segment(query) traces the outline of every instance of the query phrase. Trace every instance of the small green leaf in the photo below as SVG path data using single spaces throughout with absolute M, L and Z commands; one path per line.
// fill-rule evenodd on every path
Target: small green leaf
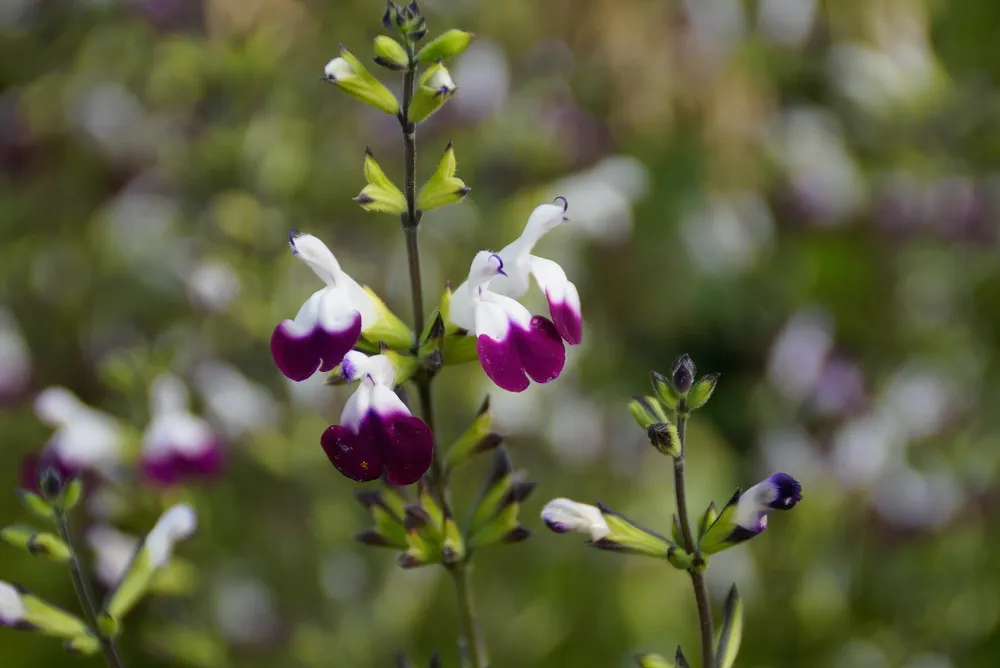
M 743 628 L 743 604 L 735 583 L 731 588 L 726 600 L 723 623 L 716 648 L 716 668 L 732 668 L 738 655 L 741 643 Z
M 642 429 L 647 430 L 651 425 L 659 423 L 668 423 L 669 419 L 662 405 L 657 397 L 637 395 L 633 397 L 628 406 L 630 412 Z
M 469 46 L 474 34 L 455 29 L 451 29 L 437 37 L 423 47 L 417 54 L 417 59 L 424 64 L 429 64 L 439 60 L 453 57 L 463 52 Z
M 435 172 L 420 190 L 417 201 L 417 207 L 424 212 L 461 201 L 471 191 L 461 179 L 455 177 L 457 166 L 453 144 L 449 142 Z
M 367 184 L 354 200 L 358 204 L 367 211 L 395 214 L 400 214 L 407 210 L 406 199 L 401 191 L 385 174 L 377 162 L 370 148 L 366 148 L 363 170 Z
M 676 650 L 675 657 L 676 668 L 690 668 L 690 666 L 684 655 L 682 650 L 679 644 Z
M 476 454 L 490 450 L 500 445 L 502 439 L 496 434 L 491 432 L 492 416 L 490 409 L 489 397 L 487 396 L 480 408 L 472 424 L 447 450 L 444 463 L 450 470 L 467 461 Z
M 654 390 L 658 398 L 662 401 L 665 406 L 671 409 L 676 409 L 679 403 L 680 395 L 674 387 L 671 381 L 658 372 L 652 371 L 651 378 Z
M 690 410 L 694 410 L 703 406 L 710 398 L 715 388 L 717 381 L 721 374 L 717 373 L 713 373 L 705 376 L 698 381 L 691 389 L 688 398 L 688 406 Z
M 27 509 L 38 517 L 54 521 L 54 512 L 51 506 L 40 496 L 32 492 L 25 490 L 18 490 L 17 493 L 22 503 Z

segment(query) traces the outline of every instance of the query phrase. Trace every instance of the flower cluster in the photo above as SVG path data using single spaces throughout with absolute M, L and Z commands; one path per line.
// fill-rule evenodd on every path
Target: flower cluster
M 802 500 L 802 487 L 796 479 L 784 472 L 775 473 L 744 491 L 738 489 L 720 511 L 711 502 L 694 528 L 690 526 L 684 489 L 685 426 L 693 411 L 703 407 L 713 394 L 719 375 L 713 373 L 696 380 L 696 366 L 686 354 L 676 360 L 670 378 L 652 372 L 653 395 L 634 397 L 628 408 L 658 452 L 673 458 L 677 508 L 670 539 L 641 526 L 601 504 L 593 506 L 562 498 L 553 499 L 542 509 L 541 518 L 556 533 L 578 532 L 589 536 L 588 545 L 601 549 L 662 559 L 690 574 L 701 618 L 703 665 L 731 668 L 737 657 L 742 630 L 742 602 L 734 584 L 726 603 L 722 629 L 717 638 L 712 635 L 713 622 L 702 572 L 708 567 L 708 557 L 760 535 L 768 527 L 768 516 L 771 511 L 788 511 Z M 641 668 L 690 665 L 679 646 L 673 664 L 657 654 L 637 655 L 636 660 Z

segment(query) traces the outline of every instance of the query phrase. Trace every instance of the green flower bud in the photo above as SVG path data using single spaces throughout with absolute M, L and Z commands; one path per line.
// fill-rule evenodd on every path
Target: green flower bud
M 455 29 L 451 29 L 440 35 L 423 47 L 417 54 L 417 60 L 426 65 L 447 58 L 453 57 L 463 52 L 469 46 L 474 34 Z
M 639 396 L 637 395 L 629 402 L 628 407 L 630 412 L 637 422 L 646 431 L 652 425 L 658 423 L 665 423 L 669 422 L 668 418 L 660 402 L 656 397 L 648 396 Z
M 409 109 L 409 121 L 413 123 L 419 123 L 425 120 L 444 105 L 453 94 L 457 88 L 448 71 L 442 63 L 437 63 L 427 68 L 420 78 Z
M 445 458 L 446 466 L 451 469 L 467 461 L 476 454 L 490 450 L 499 446 L 503 438 L 491 431 L 492 418 L 490 407 L 489 397 L 486 397 L 470 428 L 457 439 L 447 451 Z
M 369 105 L 391 115 L 396 115 L 399 111 L 399 103 L 393 94 L 371 74 L 357 58 L 341 45 L 341 55 L 327 63 L 324 72 L 324 79 L 340 87 L 343 91 Z
M 354 200 L 367 211 L 381 212 L 392 214 L 400 214 L 407 210 L 407 204 L 403 194 L 386 176 L 375 159 L 370 149 L 366 148 L 363 170 L 367 184 Z
M 404 47 L 391 37 L 380 35 L 374 39 L 375 62 L 382 66 L 394 71 L 403 71 L 409 68 L 409 57 Z
M 678 407 L 680 396 L 669 379 L 654 371 L 651 374 L 652 385 L 657 396 L 664 406 L 672 410 Z
M 668 423 L 654 423 L 647 426 L 647 435 L 652 445 L 663 454 L 674 457 L 679 457 L 681 454 L 681 444 L 679 438 L 679 434 L 675 425 Z
M 0 538 L 5 542 L 34 556 L 43 556 L 58 562 L 66 563 L 71 559 L 71 550 L 59 537 L 53 534 L 40 532 L 32 527 L 20 526 L 12 526 L 0 530 Z
M 732 668 L 738 655 L 741 643 L 743 630 L 743 604 L 735 583 L 730 590 L 725 604 L 723 625 L 718 638 L 716 650 L 717 664 L 718 668 Z
M 51 506 L 42 497 L 27 490 L 18 490 L 17 494 L 23 504 L 31 513 L 43 519 L 54 520 L 54 512 Z
M 423 211 L 431 210 L 445 205 L 459 202 L 470 192 L 471 188 L 467 187 L 463 181 L 454 176 L 457 166 L 454 149 L 451 142 L 449 142 L 435 172 L 420 190 L 417 201 L 417 207 Z
M 36 632 L 55 637 L 67 639 L 67 648 L 80 653 L 93 654 L 99 649 L 99 643 L 85 623 L 81 619 L 42 600 L 22 587 L 0 581 L 0 625 L 20 630 Z
M 675 361 L 672 373 L 673 388 L 681 394 L 686 394 L 691 388 L 696 371 L 696 367 L 691 359 L 687 354 L 683 354 Z
M 691 411 L 700 408 L 709 400 L 713 393 L 720 373 L 713 373 L 703 377 L 694 385 L 690 391 L 688 399 L 688 406 Z

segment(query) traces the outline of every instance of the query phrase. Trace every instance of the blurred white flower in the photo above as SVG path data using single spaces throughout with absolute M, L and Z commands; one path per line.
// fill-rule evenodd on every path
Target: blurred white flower
M 620 243 L 631 235 L 634 220 L 633 205 L 645 195 L 648 190 L 650 178 L 648 168 L 635 157 L 624 155 L 616 155 L 604 159 L 592 168 L 566 177 L 552 184 L 548 189 L 552 197 L 563 195 L 572 203 L 571 219 L 573 224 L 567 228 L 583 232 L 587 237 L 608 243 Z
M 774 235 L 774 222 L 770 209 L 756 193 L 739 192 L 727 194 L 709 194 L 694 206 L 681 221 L 681 233 L 695 264 L 702 272 L 712 274 L 738 274 L 751 267 L 770 244 Z
M 486 119 L 504 106 L 508 95 L 509 83 L 509 67 L 504 49 L 488 39 L 478 38 L 456 60 L 454 67 L 454 81 L 462 92 L 451 101 L 451 105 L 459 114 L 475 119 Z
M 113 587 L 120 581 L 126 571 L 138 545 L 137 537 L 127 535 L 108 525 L 95 525 L 86 531 L 86 540 L 95 556 L 95 568 L 96 574 L 101 583 L 108 587 Z
M 275 638 L 279 625 L 277 616 L 274 610 L 273 597 L 269 589 L 260 580 L 239 576 L 230 575 L 220 578 L 214 593 L 214 608 L 216 623 L 224 636 L 233 643 L 244 645 L 259 645 L 269 643 Z
M 194 374 L 195 385 L 205 401 L 213 422 L 221 426 L 228 441 L 233 443 L 236 438 L 242 435 L 272 428 L 278 423 L 278 405 L 268 391 L 261 386 L 249 380 L 234 367 L 217 361 L 211 361 L 199 364 Z
M 48 442 L 48 446 L 62 462 L 72 469 L 92 469 L 106 473 L 119 462 L 125 441 L 125 432 L 121 424 L 112 416 L 85 405 L 68 389 L 61 387 L 49 387 L 36 397 L 34 408 L 38 418 L 56 430 Z
M 185 274 L 189 298 L 194 305 L 208 310 L 217 311 L 224 310 L 239 294 L 241 287 L 241 282 L 237 273 L 228 262 L 218 259 L 206 259 L 199 262 Z
M 16 320 L 11 312 L 0 306 L 0 402 L 7 398 L 16 396 L 26 389 L 31 377 L 32 363 L 29 350 Z
M 758 19 L 759 30 L 771 41 L 784 47 L 797 47 L 802 46 L 809 36 L 815 21 L 817 10 L 817 0 L 761 0 L 758 5 Z
M 811 392 L 819 379 L 825 362 L 833 344 L 833 321 L 829 314 L 818 308 L 800 310 L 795 313 L 781 331 L 772 345 L 768 363 L 768 378 L 771 384 L 789 400 L 800 402 Z

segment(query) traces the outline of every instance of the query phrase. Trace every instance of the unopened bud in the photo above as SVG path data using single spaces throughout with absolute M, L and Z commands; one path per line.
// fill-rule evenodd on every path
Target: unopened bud
M 45 499 L 51 502 L 58 498 L 62 490 L 62 480 L 58 471 L 52 467 L 47 467 L 41 472 L 39 483 L 39 487 L 42 492 Z
M 669 423 L 652 423 L 647 428 L 647 435 L 652 445 L 662 453 L 671 456 L 676 457 L 681 454 L 681 446 L 676 426 Z
M 675 389 L 680 393 L 685 394 L 691 389 L 696 371 L 696 367 L 691 359 L 687 354 L 683 354 L 675 361 L 672 376 L 672 381 Z

